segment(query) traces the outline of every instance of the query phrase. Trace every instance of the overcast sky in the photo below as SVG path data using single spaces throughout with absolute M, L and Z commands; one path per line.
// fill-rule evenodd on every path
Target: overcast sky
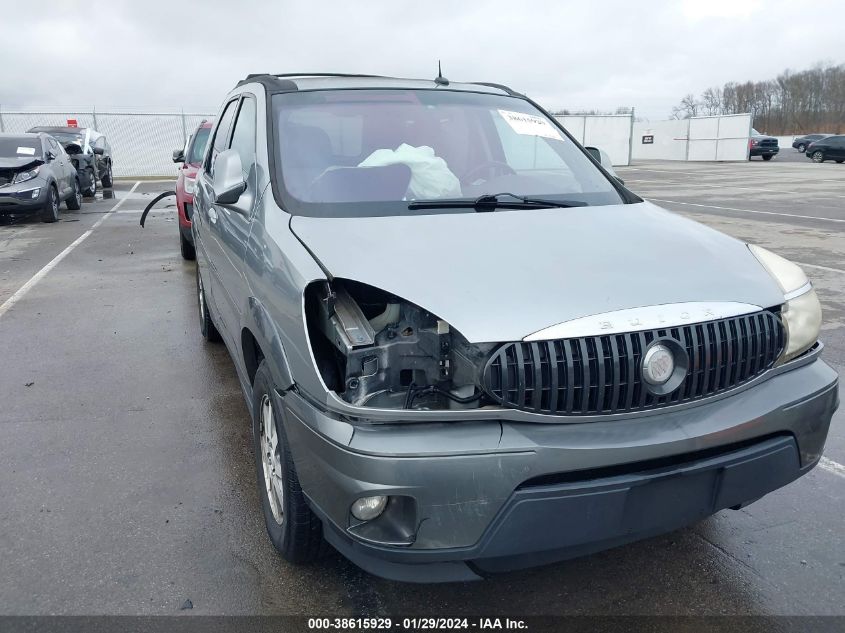
M 214 112 L 228 89 L 249 72 L 329 71 L 434 78 L 438 59 L 442 60 L 444 75 L 453 80 L 501 82 L 528 94 L 548 108 L 613 108 L 633 105 L 639 115 L 654 119 L 665 118 L 683 95 L 731 80 L 769 79 L 787 67 L 797 71 L 821 61 L 844 62 L 845 1 L 839 0 L 573 0 L 566 1 L 372 0 L 337 1 L 169 0 L 69 2 L 49 0 L 39 3 L 5 2 L 0 23 L 0 107 L 62 105 L 130 108 L 135 107 Z

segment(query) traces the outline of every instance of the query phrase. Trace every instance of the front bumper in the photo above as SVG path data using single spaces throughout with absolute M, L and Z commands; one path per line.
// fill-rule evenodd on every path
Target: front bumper
M 750 156 L 775 155 L 779 153 L 779 147 L 769 147 L 767 146 L 761 147 L 757 146 L 750 149 Z
M 35 212 L 43 208 L 46 203 L 48 186 L 46 182 L 39 178 L 19 184 L 0 187 L 0 214 L 19 214 Z
M 302 488 L 324 525 L 325 537 L 343 554 L 370 573 L 405 581 L 475 580 L 480 574 L 543 564 L 604 549 L 681 527 L 728 507 L 750 502 L 804 474 L 818 462 L 838 400 L 837 373 L 819 359 L 772 377 L 747 390 L 721 400 L 678 411 L 665 410 L 641 418 L 573 424 L 533 424 L 506 422 L 381 425 L 353 425 L 322 413 L 294 392 L 277 395 Z M 382 516 L 368 524 L 356 525 L 348 510 L 355 498 L 381 493 L 395 498 Z

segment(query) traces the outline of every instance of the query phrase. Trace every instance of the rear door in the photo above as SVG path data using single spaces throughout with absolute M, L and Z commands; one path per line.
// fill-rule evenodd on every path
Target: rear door
M 52 138 L 48 138 L 48 142 L 50 150 L 56 157 L 52 163 L 52 167 L 58 188 L 60 199 L 66 196 L 70 187 L 76 176 L 76 171 L 68 155 L 62 146 Z
M 830 139 L 830 146 L 831 150 L 828 157 L 838 161 L 845 160 L 845 136 L 837 136 Z

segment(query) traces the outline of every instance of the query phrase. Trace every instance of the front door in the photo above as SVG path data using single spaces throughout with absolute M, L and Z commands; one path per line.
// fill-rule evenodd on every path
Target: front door
M 255 167 L 256 139 L 256 99 L 248 94 L 242 96 L 227 149 L 235 150 L 240 156 L 246 188 L 236 203 L 231 205 L 214 204 L 217 215 L 217 221 L 211 232 L 217 237 L 217 244 L 223 255 L 217 262 L 218 275 L 223 288 L 222 299 L 216 304 L 226 322 L 231 323 L 238 332 L 250 293 L 244 270 L 244 255 L 249 234 L 251 217 L 257 198 L 257 176 Z
M 216 317 L 223 321 L 221 332 L 225 337 L 228 323 L 225 308 L 226 302 L 220 274 L 221 261 L 225 258 L 220 241 L 220 230 L 218 226 L 220 219 L 219 205 L 215 205 L 212 185 L 214 162 L 218 154 L 227 148 L 232 124 L 240 99 L 232 99 L 225 107 L 212 134 L 209 150 L 206 155 L 202 175 L 197 179 L 195 193 L 193 222 L 198 224 L 197 229 L 194 233 L 197 237 L 197 264 L 202 270 L 207 302 L 215 312 Z

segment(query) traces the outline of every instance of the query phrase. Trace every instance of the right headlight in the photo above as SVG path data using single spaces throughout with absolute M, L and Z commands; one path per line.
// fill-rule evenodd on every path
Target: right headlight
M 781 312 L 782 320 L 786 330 L 786 346 L 777 364 L 784 363 L 800 355 L 812 346 L 818 340 L 822 317 L 821 306 L 815 291 L 801 268 L 795 264 L 761 247 L 749 244 L 751 252 L 779 285 L 783 292 L 785 301 Z
M 25 182 L 33 179 L 37 177 L 41 168 L 37 166 L 31 170 L 19 172 L 14 176 L 13 180 L 13 184 Z

